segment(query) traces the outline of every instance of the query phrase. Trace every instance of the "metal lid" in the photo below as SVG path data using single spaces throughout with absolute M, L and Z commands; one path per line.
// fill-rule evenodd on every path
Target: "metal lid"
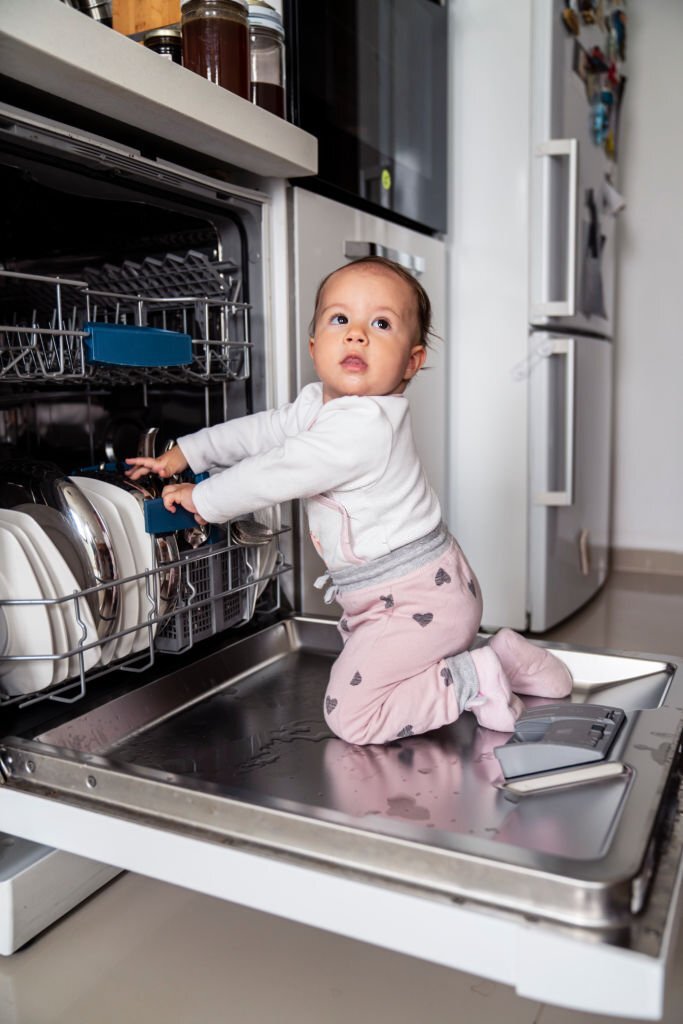
M 241 8 L 246 11 L 248 10 L 248 0 L 229 0 L 229 2 L 240 7 Z M 194 0 L 180 0 L 180 4 L 181 8 L 189 3 L 194 2 Z
M 249 25 L 259 27 L 268 28 L 284 35 L 284 30 L 281 16 L 271 5 L 262 0 L 249 0 Z
M 175 26 L 169 26 L 167 27 L 154 29 L 146 32 L 143 37 L 143 42 L 156 38 L 165 37 L 180 38 L 182 34 L 181 29 Z

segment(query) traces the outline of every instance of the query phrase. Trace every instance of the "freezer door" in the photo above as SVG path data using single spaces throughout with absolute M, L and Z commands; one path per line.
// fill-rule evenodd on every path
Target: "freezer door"
M 408 393 L 416 442 L 427 475 L 446 512 L 446 380 L 445 357 L 445 312 L 446 256 L 443 242 L 299 188 L 293 188 L 291 206 L 293 221 L 295 292 L 296 390 L 316 379 L 308 348 L 308 333 L 318 284 L 324 276 L 347 262 L 365 255 L 384 255 L 404 265 L 415 274 L 428 293 L 432 304 L 435 339 L 429 350 L 426 367 L 410 385 Z M 320 592 L 312 589 L 311 584 L 324 568 L 305 534 L 301 539 L 300 564 L 301 599 L 298 606 L 303 613 L 331 615 L 335 606 L 324 605 Z
M 529 463 L 530 467 L 529 518 L 529 602 L 531 631 L 544 631 L 575 611 L 599 589 L 608 575 L 610 500 L 612 344 L 603 339 L 535 332 L 530 335 L 529 374 Z
M 563 0 L 543 0 L 534 4 L 533 41 L 530 236 L 531 245 L 530 322 L 535 325 L 572 329 L 609 336 L 613 334 L 616 242 L 616 217 L 621 207 L 614 186 L 615 165 L 595 139 L 592 126 L 593 108 L 589 95 L 596 86 L 594 77 L 585 75 L 587 52 L 597 45 L 605 52 L 605 32 L 598 25 L 582 26 L 578 37 L 567 32 L 562 21 Z

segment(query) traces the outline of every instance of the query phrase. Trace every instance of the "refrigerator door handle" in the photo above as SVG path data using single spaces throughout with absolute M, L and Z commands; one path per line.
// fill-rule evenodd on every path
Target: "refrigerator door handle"
M 577 229 L 578 182 L 578 140 L 574 138 L 549 140 L 537 146 L 535 153 L 536 157 L 565 157 L 569 160 L 566 271 L 566 299 L 540 302 L 532 304 L 531 315 L 533 322 L 541 321 L 546 317 L 573 317 L 576 313 Z M 544 238 L 549 238 L 549 227 L 543 231 Z M 548 213 L 547 202 L 544 208 L 546 217 Z
M 426 263 L 424 258 L 394 249 L 379 243 L 367 241 L 344 241 L 344 254 L 345 258 L 353 260 L 369 256 L 379 256 L 389 259 L 403 267 L 417 277 L 423 274 L 426 269 Z
M 564 427 L 564 464 L 565 472 L 564 489 L 556 491 L 546 490 L 535 493 L 533 498 L 534 504 L 541 506 L 563 507 L 572 506 L 574 499 L 574 436 L 576 356 L 574 339 L 570 337 L 557 337 L 549 340 L 542 353 L 544 357 L 561 356 L 566 358 L 565 420 Z

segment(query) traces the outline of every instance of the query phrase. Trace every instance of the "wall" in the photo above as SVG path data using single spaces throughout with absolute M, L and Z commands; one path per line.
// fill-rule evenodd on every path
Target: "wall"
M 683 3 L 679 0 L 644 0 L 629 5 L 628 82 L 624 101 L 620 185 L 628 204 L 620 223 L 621 250 L 616 341 L 616 440 L 614 486 L 613 544 L 616 548 L 675 552 L 683 572 L 683 340 L 683 123 L 680 109 L 683 92 Z

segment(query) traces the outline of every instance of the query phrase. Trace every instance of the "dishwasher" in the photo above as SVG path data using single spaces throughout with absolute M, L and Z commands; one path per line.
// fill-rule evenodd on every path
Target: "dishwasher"
M 130 870 L 508 984 L 529 998 L 613 1015 L 660 1016 L 667 964 L 676 937 L 683 845 L 680 802 L 683 665 L 674 658 L 553 646 L 572 671 L 576 685 L 567 702 L 526 701 L 527 734 L 507 736 L 480 729 L 470 713 L 435 733 L 371 747 L 350 746 L 329 733 L 321 711 L 327 676 L 341 643 L 335 620 L 300 615 L 296 590 L 287 583 L 298 556 L 294 510 L 271 509 L 246 520 L 262 528 L 244 536 L 230 523 L 197 538 L 191 524 L 146 523 L 151 564 L 130 576 L 116 572 L 74 592 L 35 597 L 14 576 L 0 606 L 0 888 L 14 905 L 30 906 L 29 921 L 2 926 L 7 954 L 120 870 Z M 269 342 L 268 193 L 154 158 L 98 135 L 5 104 L 0 112 L 0 178 L 5 198 L 0 263 L 0 475 L 5 497 L 20 475 L 23 503 L 50 478 L 105 481 L 138 446 L 172 444 L 176 437 L 210 423 L 268 408 L 276 366 Z M 80 627 L 75 642 L 50 647 L 39 626 L 58 607 Z M 47 646 L 17 655 L 11 643 L 26 615 L 35 616 L 35 641 Z M 114 611 L 137 586 L 139 615 L 126 625 Z M 513 765 L 520 749 L 549 757 Z M 591 742 L 567 740 L 580 726 Z M 51 915 L 36 907 L 49 894 Z

